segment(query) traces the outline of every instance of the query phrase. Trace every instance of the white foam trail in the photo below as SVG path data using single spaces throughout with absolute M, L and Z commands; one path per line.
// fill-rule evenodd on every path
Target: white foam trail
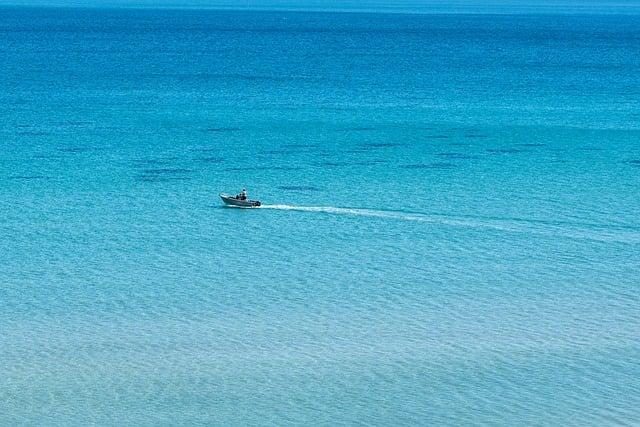
M 346 208 L 326 206 L 307 206 L 285 205 L 261 205 L 259 209 L 287 210 L 291 211 L 323 213 L 337 215 L 383 218 L 405 221 L 421 222 L 461 227 L 467 227 L 491 229 L 507 232 L 524 233 L 530 233 L 577 239 L 636 244 L 640 244 L 640 233 L 636 231 L 604 230 L 596 230 L 568 224 L 562 225 L 547 225 L 521 219 L 495 219 L 460 217 L 455 217 L 447 215 L 442 215 L 356 208 Z
M 469 219 L 456 218 L 440 215 L 434 215 L 419 213 L 410 213 L 398 211 L 375 210 L 371 209 L 353 208 L 346 208 L 323 206 L 306 206 L 284 205 L 263 205 L 259 208 L 265 209 L 288 210 L 306 212 L 315 212 L 339 215 L 359 216 L 384 218 L 408 221 L 424 222 L 457 226 L 492 228 L 505 231 L 519 231 L 505 224 L 501 224 L 497 222 L 491 223 Z
M 263 205 L 259 208 L 266 209 L 289 210 L 307 212 L 317 212 L 341 215 L 366 216 L 375 217 L 379 217 L 396 218 L 398 213 L 366 209 L 350 208 L 345 208 L 322 206 L 305 206 L 283 205 Z

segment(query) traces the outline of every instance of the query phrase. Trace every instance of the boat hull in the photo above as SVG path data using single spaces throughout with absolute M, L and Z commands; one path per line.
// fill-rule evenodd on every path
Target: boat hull
M 228 206 L 248 208 L 261 206 L 261 202 L 256 200 L 242 200 L 238 199 L 233 196 L 226 194 L 219 194 L 220 197 L 224 203 Z

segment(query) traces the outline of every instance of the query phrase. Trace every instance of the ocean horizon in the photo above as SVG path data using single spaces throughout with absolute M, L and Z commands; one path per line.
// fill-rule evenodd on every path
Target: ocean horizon
M 638 425 L 640 415 L 640 13 L 484 13 L 403 13 L 358 13 L 188 9 L 4 7 L 0 15 L 0 425 L 486 425 L 589 426 Z M 219 193 L 238 194 L 244 187 L 260 207 L 244 209 L 225 207 Z

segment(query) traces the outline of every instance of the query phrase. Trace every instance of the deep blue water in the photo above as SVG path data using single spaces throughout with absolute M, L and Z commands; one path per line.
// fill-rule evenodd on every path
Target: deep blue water
M 635 425 L 640 417 L 640 15 L 422 15 L 0 8 L 0 424 L 5 425 L 575 425 Z M 223 209 L 216 193 L 238 191 L 245 186 L 266 205 L 254 210 Z

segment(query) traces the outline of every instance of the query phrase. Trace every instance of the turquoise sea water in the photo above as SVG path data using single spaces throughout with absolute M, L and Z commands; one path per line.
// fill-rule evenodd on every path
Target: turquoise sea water
M 420 15 L 0 8 L 0 425 L 38 425 L 636 425 L 640 419 L 640 15 Z M 223 209 L 216 193 L 238 191 L 245 186 L 266 205 L 255 210 Z

